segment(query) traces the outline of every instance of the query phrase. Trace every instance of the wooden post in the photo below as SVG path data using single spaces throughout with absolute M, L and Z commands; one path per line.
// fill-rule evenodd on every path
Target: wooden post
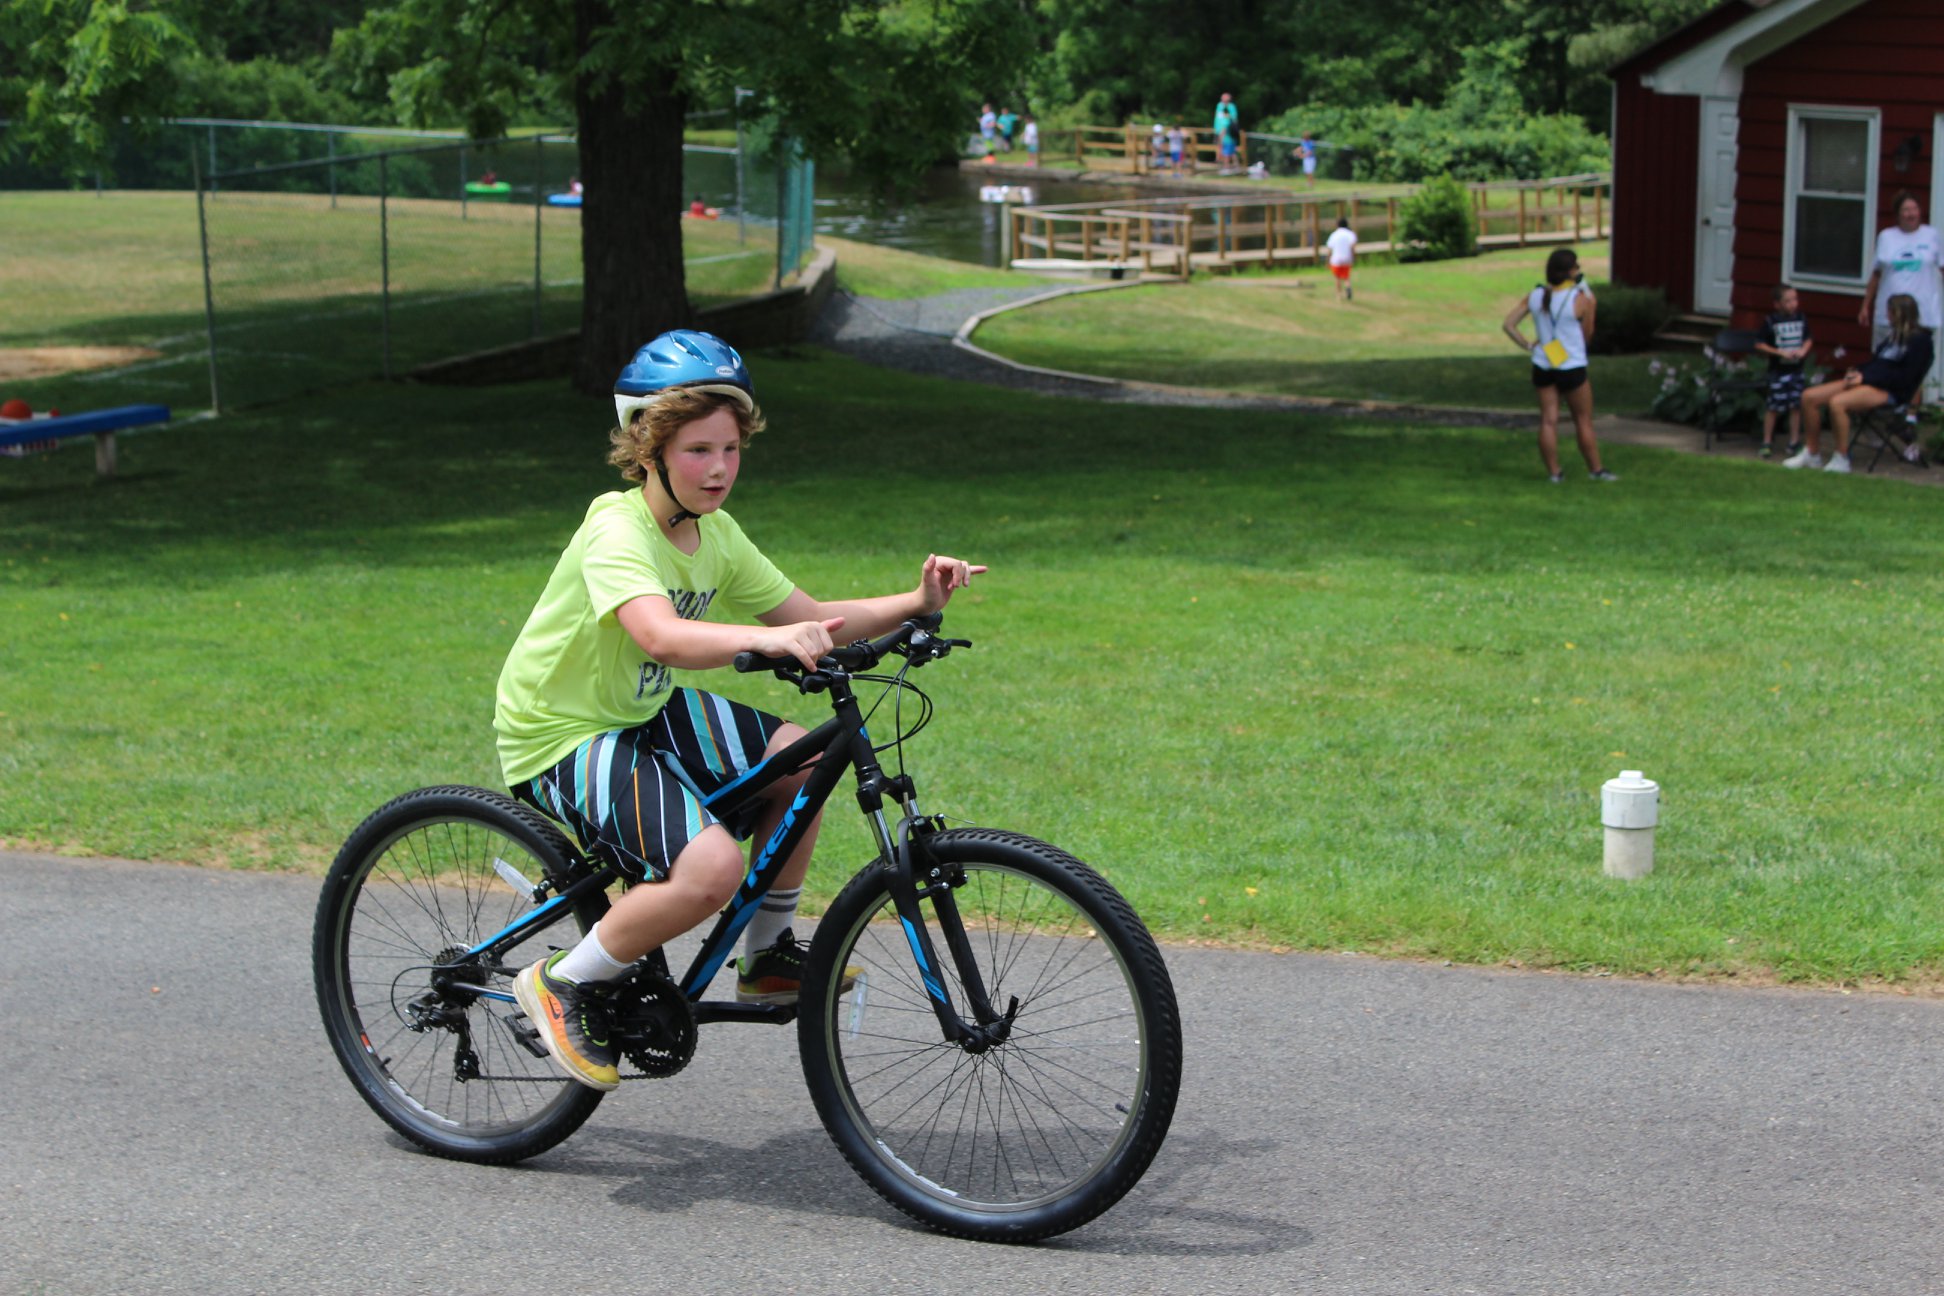
M 1141 245 L 1143 270 L 1144 274 L 1152 270 L 1152 234 L 1150 218 L 1144 213 L 1141 218 Z
M 1575 243 L 1581 239 L 1581 191 L 1576 187 L 1573 192 L 1573 231 Z
M 1527 216 L 1526 190 L 1522 185 L 1518 190 L 1518 225 L 1517 244 L 1521 247 L 1525 247 L 1527 240 L 1527 232 L 1526 228 Z
M 1312 199 L 1308 204 L 1309 226 L 1309 250 L 1313 264 L 1318 261 L 1319 235 L 1319 204 Z
M 1010 268 L 1011 259 L 1019 257 L 1022 246 L 1020 239 L 1023 229 L 1023 217 L 1018 209 L 1009 205 L 1006 208 L 1010 224 L 1010 235 L 1008 245 L 1010 254 L 1006 268 Z
M 1397 243 L 1397 228 L 1398 206 L 1397 199 L 1393 197 L 1387 200 L 1387 240 L 1392 251 L 1395 252 Z
M 1127 217 L 1121 217 L 1120 222 L 1121 237 L 1120 242 L 1120 261 L 1124 264 L 1129 260 L 1130 244 L 1130 229 L 1131 223 Z
M 1278 245 L 1278 227 L 1281 211 L 1281 204 L 1264 204 L 1265 238 L 1265 264 L 1273 268 Z
M 115 432 L 112 430 L 95 433 L 97 475 L 103 477 L 111 477 L 115 475 L 117 466 Z
M 1081 223 L 1082 261 L 1091 261 L 1093 248 L 1092 239 L 1092 217 L 1082 216 Z
M 1595 210 L 1594 223 L 1596 237 L 1607 237 L 1603 214 L 1603 198 L 1606 186 L 1602 185 L 1595 188 L 1594 193 Z

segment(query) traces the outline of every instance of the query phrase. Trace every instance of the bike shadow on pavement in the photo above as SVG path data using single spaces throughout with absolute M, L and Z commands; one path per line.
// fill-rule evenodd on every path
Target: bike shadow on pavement
M 577 1145 L 571 1143 L 519 1168 L 521 1172 L 593 1178 L 610 1183 L 609 1202 L 651 1215 L 675 1214 L 712 1201 L 814 1214 L 851 1221 L 872 1218 L 919 1233 L 931 1232 L 893 1209 L 851 1171 L 821 1128 L 810 1127 L 779 1134 L 751 1147 L 702 1136 L 607 1128 Z M 1242 1200 L 1246 1187 L 1222 1169 L 1224 1163 L 1276 1155 L 1273 1139 L 1249 1144 L 1222 1138 L 1213 1131 L 1176 1127 L 1141 1182 L 1120 1202 L 1088 1225 L 1038 1245 L 1070 1252 L 1179 1257 L 1256 1256 L 1298 1249 L 1313 1243 L 1313 1233 L 1275 1212 L 1274 1203 Z

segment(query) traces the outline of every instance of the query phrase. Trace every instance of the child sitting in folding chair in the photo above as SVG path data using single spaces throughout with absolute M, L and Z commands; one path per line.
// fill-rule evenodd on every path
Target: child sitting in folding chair
M 1896 294 L 1886 303 L 1891 332 L 1872 358 L 1860 368 L 1851 370 L 1839 380 L 1820 384 L 1802 393 L 1805 449 L 1783 461 L 1786 468 L 1820 467 L 1829 472 L 1848 473 L 1852 471 L 1849 453 L 1853 417 L 1886 405 L 1906 406 L 1919 391 L 1933 363 L 1935 353 L 1931 330 L 1921 327 L 1916 300 L 1908 294 Z M 1836 435 L 1836 451 L 1826 463 L 1819 451 L 1822 416 L 1826 408 Z

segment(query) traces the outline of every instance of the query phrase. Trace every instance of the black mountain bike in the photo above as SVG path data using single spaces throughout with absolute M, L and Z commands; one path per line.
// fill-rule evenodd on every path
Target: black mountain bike
M 1183 1064 L 1177 1001 L 1159 950 L 1133 909 L 1096 871 L 1056 847 L 1012 832 L 948 827 L 919 811 L 913 781 L 902 769 L 902 744 L 930 720 L 932 703 L 907 677 L 968 643 L 939 636 L 936 614 L 830 652 L 813 672 L 790 660 L 739 656 L 737 670 L 767 671 L 831 702 L 833 718 L 707 799 L 727 816 L 778 780 L 807 768 L 810 776 L 679 982 L 658 950 L 604 994 L 626 1079 L 670 1077 L 688 1063 L 705 1022 L 797 1022 L 802 1070 L 825 1127 L 851 1166 L 891 1204 L 946 1234 L 1023 1242 L 1066 1232 L 1107 1210 L 1139 1180 L 1167 1135 Z M 579 850 L 551 821 L 505 794 L 471 787 L 434 787 L 408 793 L 377 810 L 349 836 L 324 882 L 314 933 L 315 982 L 324 1023 L 338 1058 L 366 1102 L 405 1138 L 438 1155 L 495 1165 L 530 1157 L 559 1143 L 587 1120 L 604 1094 L 563 1078 L 512 997 L 512 977 L 551 947 L 571 946 L 604 912 L 617 869 Z M 817 810 L 849 770 L 881 854 L 849 882 L 815 928 L 798 1005 L 743 1004 L 702 998 Z M 894 695 L 892 741 L 875 745 L 853 683 L 884 684 L 872 711 Z M 900 773 L 884 772 L 877 754 L 896 747 Z M 888 656 L 901 660 L 894 675 L 867 674 Z M 903 731 L 908 696 L 918 705 L 915 723 Z

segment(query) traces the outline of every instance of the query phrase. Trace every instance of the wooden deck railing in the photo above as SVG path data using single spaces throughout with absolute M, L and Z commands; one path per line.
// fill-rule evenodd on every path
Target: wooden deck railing
M 1400 194 L 1295 194 L 1282 191 L 1253 195 L 1127 199 L 1110 202 L 1017 207 L 1009 210 L 1009 255 L 1014 263 L 1044 268 L 1049 262 L 1084 268 L 1094 265 L 1187 277 L 1197 270 L 1219 271 L 1251 264 L 1315 264 L 1328 252 L 1324 241 L 1342 218 L 1358 235 L 1362 255 L 1397 249 Z M 1554 244 L 1610 237 L 1611 178 L 1604 174 L 1471 185 L 1480 248 Z

